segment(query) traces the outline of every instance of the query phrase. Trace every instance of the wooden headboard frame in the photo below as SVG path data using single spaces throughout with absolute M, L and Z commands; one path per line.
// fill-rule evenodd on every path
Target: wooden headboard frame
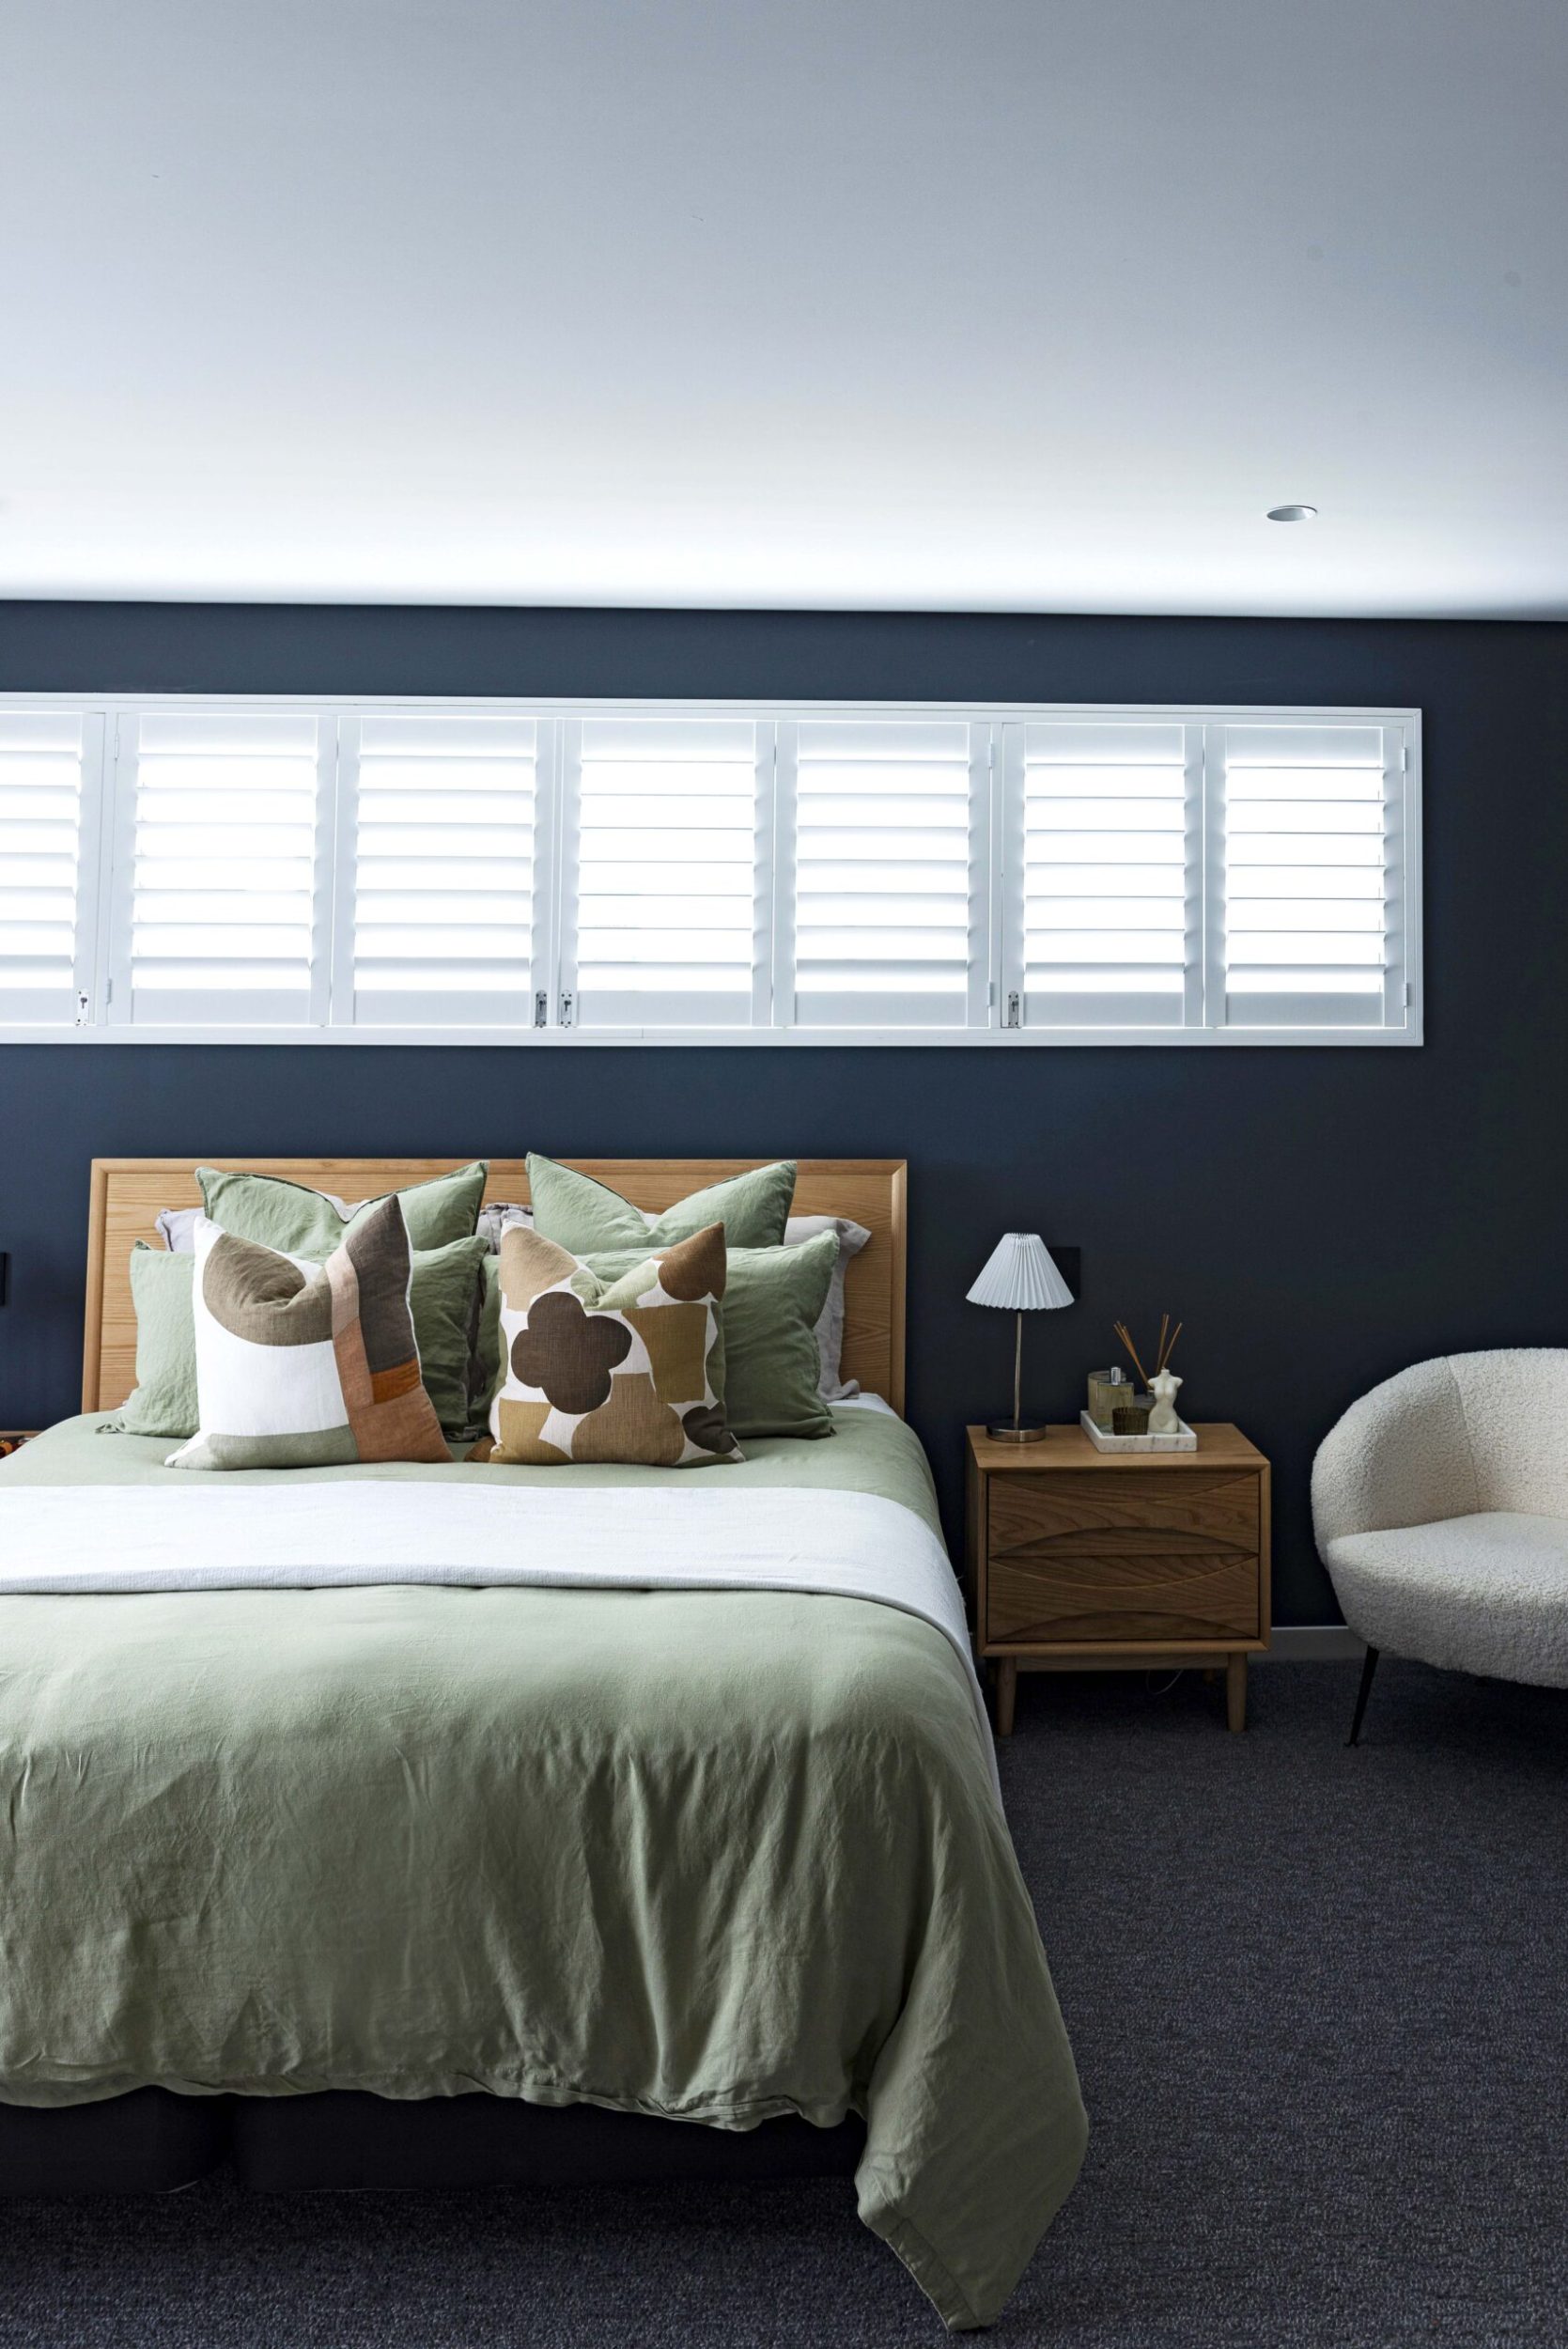
M 137 1239 L 162 1247 L 155 1221 L 161 1210 L 201 1205 L 194 1165 L 266 1173 L 356 1201 L 426 1181 L 462 1161 L 442 1159 L 101 1159 L 92 1162 L 84 1355 L 83 1409 L 113 1410 L 134 1385 L 136 1329 L 128 1271 L 131 1250 Z M 892 1159 L 801 1160 L 794 1201 L 796 1213 L 848 1216 L 869 1229 L 873 1238 L 847 1268 L 842 1372 L 903 1411 L 905 1382 L 906 1163 Z M 562 1160 L 615 1189 L 647 1210 L 659 1211 L 694 1191 L 765 1161 L 751 1159 L 646 1159 Z M 527 1205 L 529 1194 L 524 1162 L 492 1159 L 485 1199 Z

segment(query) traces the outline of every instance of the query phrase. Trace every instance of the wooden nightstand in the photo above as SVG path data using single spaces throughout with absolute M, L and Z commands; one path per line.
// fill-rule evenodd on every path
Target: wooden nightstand
M 1055 1426 L 1034 1445 L 1017 1447 L 990 1441 L 979 1426 L 968 1429 L 967 1578 L 977 1655 L 996 1661 L 997 1735 L 1012 1734 L 1017 1670 L 1133 1669 L 1150 1665 L 1226 1668 L 1227 1716 L 1233 1732 L 1245 1727 L 1247 1657 L 1268 1647 L 1270 1626 L 1270 1464 L 1233 1424 L 1199 1424 L 1197 1451 L 1185 1454 L 1102 1454 L 1079 1426 Z

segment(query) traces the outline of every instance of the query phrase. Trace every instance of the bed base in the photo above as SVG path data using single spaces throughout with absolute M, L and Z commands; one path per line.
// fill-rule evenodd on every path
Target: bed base
M 152 2088 L 93 2104 L 46 2110 L 0 2106 L 0 2198 L 170 2192 L 228 2167 L 242 2188 L 258 2192 L 479 2188 L 676 2183 L 762 2184 L 853 2172 L 864 2145 L 863 2123 L 852 2118 L 828 2130 L 787 2116 L 741 2133 L 586 2106 L 546 2108 L 483 2094 L 400 2102 L 349 2091 L 289 2097 L 188 2096 Z

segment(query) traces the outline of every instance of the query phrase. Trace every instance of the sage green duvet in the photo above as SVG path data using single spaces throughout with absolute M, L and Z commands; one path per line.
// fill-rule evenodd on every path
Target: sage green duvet
M 920 1617 L 861 1598 L 769 1591 L 396 1586 L 0 1597 L 0 2102 L 50 2107 L 105 2098 L 140 2085 L 273 2095 L 345 2087 L 402 2098 L 489 2092 L 551 2105 L 583 2101 L 737 2129 L 786 2111 L 830 2125 L 853 2108 L 868 2124 L 858 2204 L 955 2328 L 993 2319 L 1079 2170 L 1086 2123 L 1041 1943 L 988 1773 L 967 1672 L 945 1636 Z M 701 1475 L 881 1494 L 936 1523 L 927 1469 L 916 1439 L 893 1419 L 841 1409 L 832 1441 L 753 1440 L 744 1465 Z M 0 1487 L 170 1483 L 167 1440 L 103 1434 L 76 1420 L 0 1464 Z M 251 1472 L 254 1482 L 458 1477 L 629 1486 L 679 1479 L 680 1471 L 454 1467 Z M 114 1543 L 114 1492 L 104 1490 L 105 1543 Z

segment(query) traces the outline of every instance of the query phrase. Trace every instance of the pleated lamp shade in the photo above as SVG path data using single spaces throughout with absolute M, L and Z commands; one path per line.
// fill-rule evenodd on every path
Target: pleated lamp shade
M 1010 1233 L 1003 1236 L 968 1294 L 968 1302 L 1019 1312 L 1064 1307 L 1074 1302 L 1073 1296 L 1040 1237 L 1034 1234 Z

